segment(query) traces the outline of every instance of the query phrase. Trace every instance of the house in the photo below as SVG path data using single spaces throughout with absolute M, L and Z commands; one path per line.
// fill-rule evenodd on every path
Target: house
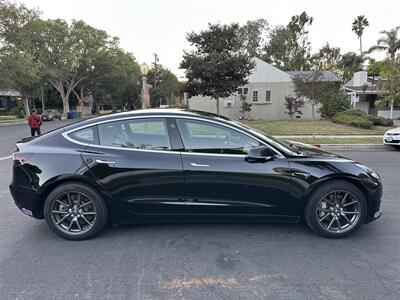
M 0 90 L 0 112 L 3 112 L 11 110 L 11 109 L 21 105 L 21 95 L 19 92 L 11 90 Z
M 352 106 L 372 115 L 382 116 L 388 118 L 396 118 L 400 117 L 400 110 L 394 110 L 393 106 L 387 107 L 376 103 L 379 97 L 379 93 L 385 86 L 387 80 L 379 76 L 368 76 L 367 71 L 361 71 L 354 73 L 353 78 L 343 85 L 343 89 L 349 97 L 351 102 Z
M 290 72 L 285 72 L 258 58 L 254 58 L 255 65 L 251 73 L 248 78 L 248 84 L 238 88 L 237 92 L 229 97 L 220 100 L 219 106 L 221 115 L 225 116 L 232 119 L 240 119 L 241 115 L 240 111 L 241 103 L 241 97 L 244 97 L 246 102 L 252 105 L 250 113 L 246 113 L 246 117 L 253 119 L 266 119 L 271 120 L 286 119 L 290 119 L 285 106 L 285 96 L 294 95 L 294 85 L 292 81 L 293 77 L 298 76 L 303 76 L 312 71 Z M 188 99 L 190 109 L 205 111 L 216 113 L 216 100 L 209 97 L 195 96 Z M 301 108 L 302 114 L 295 117 L 307 120 L 312 119 L 312 108 L 310 103 L 306 100 L 306 105 Z M 340 82 L 340 80 L 331 70 L 322 72 L 321 80 L 328 81 Z M 315 116 L 319 118 L 318 108 L 317 106 Z

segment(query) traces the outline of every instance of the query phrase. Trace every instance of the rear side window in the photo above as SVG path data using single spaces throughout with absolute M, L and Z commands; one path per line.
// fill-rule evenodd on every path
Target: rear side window
M 166 123 L 164 119 L 135 119 L 133 120 L 127 120 L 102 124 L 98 126 L 99 134 L 99 139 L 100 145 L 115 147 L 138 149 L 155 150 L 171 150 L 170 140 L 168 135 Z
M 95 128 L 93 125 L 92 127 L 86 128 L 79 130 L 73 132 L 69 134 L 70 135 L 68 136 L 77 141 L 85 143 L 96 144 L 96 135 Z

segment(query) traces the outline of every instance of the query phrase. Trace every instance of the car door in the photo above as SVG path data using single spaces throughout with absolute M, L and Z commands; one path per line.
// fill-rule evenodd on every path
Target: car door
M 169 120 L 162 118 L 134 118 L 126 120 L 103 123 L 98 125 L 94 134 L 98 134 L 98 145 L 89 144 L 82 156 L 84 160 L 105 191 L 109 193 L 112 199 L 123 212 L 133 214 L 137 221 L 141 216 L 145 219 L 152 215 L 179 215 L 184 214 L 184 181 L 182 163 L 179 152 L 174 151 L 169 136 Z
M 183 168 L 185 173 L 185 191 L 188 214 L 199 216 L 203 215 L 209 217 L 214 215 L 232 218 L 246 215 L 250 217 L 259 216 L 263 217 L 286 216 L 290 218 L 298 215 L 298 211 L 294 207 L 293 199 L 290 195 L 290 179 L 289 164 L 285 157 L 271 149 L 271 155 L 274 155 L 274 159 L 263 163 L 252 163 L 246 161 L 246 154 L 251 148 L 260 146 L 264 143 L 251 136 L 234 128 L 208 121 L 192 119 L 178 118 L 176 120 L 185 150 L 182 153 Z

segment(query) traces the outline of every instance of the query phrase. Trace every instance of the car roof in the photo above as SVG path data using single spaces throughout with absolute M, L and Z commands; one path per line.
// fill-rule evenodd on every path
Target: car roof
M 223 116 L 218 116 L 217 114 L 201 111 L 192 110 L 186 109 L 141 109 L 139 110 L 109 114 L 100 116 L 86 120 L 80 121 L 65 127 L 64 126 L 65 130 L 69 130 L 92 124 L 95 124 L 100 122 L 111 121 L 133 117 L 144 116 L 142 117 L 151 116 L 169 116 L 173 117 L 182 116 L 187 116 L 198 117 L 206 119 L 215 119 L 223 121 L 230 121 L 229 119 Z

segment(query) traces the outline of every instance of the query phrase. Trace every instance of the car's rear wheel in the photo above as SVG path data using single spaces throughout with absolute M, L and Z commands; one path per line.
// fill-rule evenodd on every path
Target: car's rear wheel
M 364 194 L 353 184 L 343 181 L 337 181 L 329 182 L 319 187 L 311 196 L 305 208 L 305 218 L 308 225 L 312 230 L 322 236 L 329 238 L 338 238 L 346 236 L 358 229 L 364 223 L 367 213 L 367 206 Z
M 57 234 L 65 239 L 74 240 L 82 240 L 92 238 L 101 232 L 107 222 L 108 215 L 107 206 L 99 193 L 90 187 L 81 183 L 72 182 L 60 185 L 50 192 L 45 202 L 44 211 L 44 215 L 47 222 L 51 229 Z

